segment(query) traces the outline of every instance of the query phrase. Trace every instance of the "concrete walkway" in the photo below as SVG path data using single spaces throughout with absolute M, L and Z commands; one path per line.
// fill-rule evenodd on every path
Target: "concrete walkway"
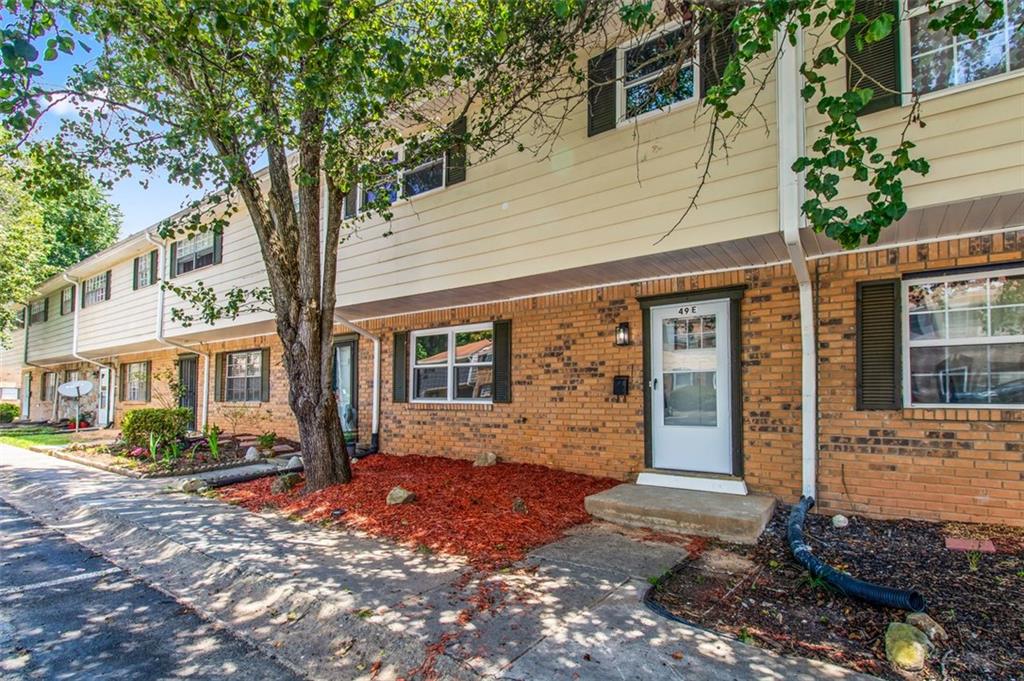
M 580 679 L 867 679 L 830 665 L 797 658 L 784 658 L 713 633 L 664 620 L 648 611 L 640 601 L 650 577 L 659 575 L 686 555 L 676 546 L 634 540 L 599 526 L 587 526 L 537 550 L 512 569 L 483 575 L 454 558 L 425 554 L 358 533 L 293 522 L 276 515 L 254 514 L 209 498 L 165 493 L 166 480 L 132 480 L 40 454 L 0 444 L 0 498 L 27 513 L 259 647 L 273 652 L 293 669 L 312 678 Z

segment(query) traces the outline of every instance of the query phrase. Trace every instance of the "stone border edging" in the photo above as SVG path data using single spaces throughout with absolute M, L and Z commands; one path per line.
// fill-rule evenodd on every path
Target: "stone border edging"
M 123 467 L 96 461 L 88 457 L 80 456 L 61 450 L 37 448 L 32 448 L 33 451 L 119 475 L 136 479 L 151 479 L 180 477 L 215 471 L 268 463 L 268 459 L 262 458 L 256 461 L 238 461 L 195 467 L 186 470 L 173 472 L 141 472 Z

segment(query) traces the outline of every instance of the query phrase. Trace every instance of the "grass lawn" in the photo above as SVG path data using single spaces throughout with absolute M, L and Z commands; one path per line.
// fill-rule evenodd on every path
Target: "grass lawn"
M 6 430 L 0 430 L 0 443 L 25 448 L 42 445 L 64 445 L 70 443 L 70 435 L 63 432 L 57 432 L 47 428 L 14 428 Z

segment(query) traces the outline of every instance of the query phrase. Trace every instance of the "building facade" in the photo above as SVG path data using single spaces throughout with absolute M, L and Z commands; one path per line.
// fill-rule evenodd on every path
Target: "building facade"
M 638 109 L 630 94 L 630 43 L 590 59 L 591 72 L 614 68 L 615 86 L 591 88 L 588 108 L 576 113 L 545 158 L 508 149 L 455 173 L 449 158 L 438 158 L 398 185 L 392 221 L 361 221 L 340 247 L 334 379 L 343 427 L 364 445 L 378 439 L 382 452 L 470 457 L 489 450 L 503 458 L 653 484 L 737 493 L 762 492 L 790 501 L 811 492 L 825 510 L 880 516 L 1024 524 L 1024 87 L 1006 23 L 1002 69 L 951 76 L 938 87 L 907 20 L 889 47 L 896 89 L 926 91 L 920 107 L 928 125 L 911 134 L 932 172 L 906 179 L 907 214 L 875 243 L 851 252 L 802 226 L 800 181 L 788 168 L 826 121 L 799 98 L 798 51 L 787 51 L 758 101 L 764 125 L 735 130 L 728 158 L 715 159 L 694 211 L 685 210 L 702 177 L 698 167 L 710 124 L 699 103 L 706 66 L 697 62 L 664 109 Z M 29 306 L 22 344 L 28 418 L 66 418 L 68 406 L 55 399 L 55 384 L 82 377 L 98 386 L 85 409 L 97 423 L 115 425 L 131 407 L 181 404 L 194 408 L 196 423 L 296 436 L 280 349 L 270 314 L 256 313 L 216 324 L 185 326 L 170 313 L 183 303 L 158 283 L 259 286 L 266 278 L 251 223 L 239 213 L 224 231 L 170 244 L 151 231 L 138 233 L 46 282 Z M 862 126 L 890 149 L 903 133 L 910 103 L 891 98 L 862 115 Z M 863 187 L 849 182 L 836 201 L 863 206 Z M 361 209 L 358 191 L 346 202 L 350 215 Z M 831 77 L 845 79 L 846 65 L 837 65 Z

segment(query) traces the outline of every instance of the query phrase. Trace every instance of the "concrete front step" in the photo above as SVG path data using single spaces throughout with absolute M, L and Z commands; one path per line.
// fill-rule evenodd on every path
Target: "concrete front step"
M 759 495 L 737 495 L 630 484 L 624 484 L 585 498 L 585 508 L 593 516 L 613 523 L 693 535 L 715 537 L 729 542 L 750 544 L 755 543 L 771 517 L 775 503 L 774 497 Z

